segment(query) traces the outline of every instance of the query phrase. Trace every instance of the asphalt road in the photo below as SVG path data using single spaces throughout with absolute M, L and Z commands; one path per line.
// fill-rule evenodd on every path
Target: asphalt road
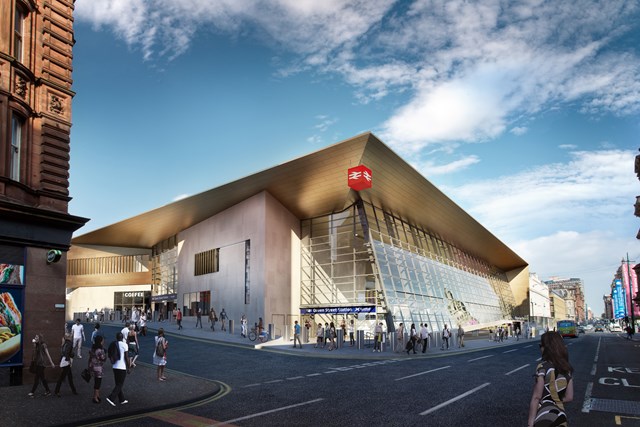
M 221 397 L 175 411 L 165 411 L 131 419 L 114 421 L 123 426 L 204 425 L 276 426 L 301 425 L 346 426 L 402 426 L 417 423 L 432 426 L 525 426 L 533 383 L 533 374 L 540 357 L 538 341 L 526 341 L 507 347 L 497 347 L 478 352 L 429 358 L 415 358 L 401 353 L 382 360 L 317 358 L 308 354 L 301 356 L 215 343 L 191 338 L 169 336 L 168 369 L 226 383 L 228 392 Z M 626 341 L 623 334 L 589 333 L 567 341 L 571 362 L 575 370 L 575 398 L 566 407 L 571 426 L 640 426 L 640 341 Z M 148 337 L 141 342 L 141 354 L 152 354 L 153 339 Z

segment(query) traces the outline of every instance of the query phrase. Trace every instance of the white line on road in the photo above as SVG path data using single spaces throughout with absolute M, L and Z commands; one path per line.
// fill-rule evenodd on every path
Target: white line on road
M 601 343 L 601 336 L 598 341 L 598 345 L 597 346 L 595 358 L 594 357 L 594 362 L 596 362 L 597 363 L 599 355 L 599 351 Z
M 419 414 L 420 415 L 426 415 L 436 411 L 469 395 L 474 393 L 479 390 L 491 384 L 490 383 L 486 383 L 473 389 L 454 398 L 440 404 Z
M 281 379 L 276 379 L 278 380 L 274 380 L 265 382 L 265 384 L 271 384 L 280 382 L 284 381 Z
M 253 383 L 255 384 L 251 384 L 243 386 L 244 388 L 253 387 L 259 386 L 262 384 L 260 383 Z
M 593 384 L 592 382 L 589 382 L 586 388 L 584 400 L 582 410 L 583 413 L 589 413 L 590 411 L 592 401 L 591 396 L 591 395 Z
M 295 376 L 297 377 L 293 377 L 285 378 L 288 380 L 295 380 L 304 378 L 304 376 Z
M 529 345 L 527 346 L 523 347 L 525 348 L 529 348 L 533 346 L 534 345 Z
M 508 350 L 503 352 L 503 354 L 508 353 L 519 350 L 517 349 L 511 349 L 513 350 Z
M 542 360 L 542 357 L 539 358 L 535 360 L 538 362 Z
M 310 377 L 323 375 L 320 373 L 311 373 L 313 374 L 308 374 L 305 376 Z
M 397 381 L 418 376 L 429 373 L 437 371 L 444 369 L 450 368 L 452 366 L 444 366 L 446 367 L 442 367 L 419 373 L 407 376 L 400 378 L 395 379 L 395 381 Z
M 595 376 L 597 369 L 597 365 L 598 364 L 594 363 L 590 374 L 593 376 Z
M 250 415 L 229 420 L 219 423 L 214 424 L 211 426 L 218 426 L 235 423 L 241 421 L 281 411 L 318 402 L 323 400 L 323 398 L 319 398 L 313 400 L 283 407 L 270 410 Z
M 484 356 L 468 360 L 468 362 L 470 362 L 478 360 L 487 358 L 492 357 L 494 356 L 492 355 L 486 355 L 488 356 Z
M 520 370 L 525 368 L 529 366 L 529 364 L 526 364 L 509 372 L 504 375 L 509 375 Z

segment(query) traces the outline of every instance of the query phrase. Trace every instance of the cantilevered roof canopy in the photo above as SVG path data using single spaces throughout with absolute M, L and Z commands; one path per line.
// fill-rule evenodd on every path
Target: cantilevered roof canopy
M 442 238 L 506 271 L 526 266 L 526 262 L 452 201 L 371 133 L 365 133 L 316 152 L 221 186 L 175 202 L 74 238 L 71 244 L 147 248 L 224 210 L 262 191 L 267 191 L 298 218 L 309 218 L 343 210 L 357 199 L 357 194 L 347 186 L 347 170 L 362 163 L 373 171 L 373 187 L 360 192 L 361 198 L 406 220 L 439 234 Z

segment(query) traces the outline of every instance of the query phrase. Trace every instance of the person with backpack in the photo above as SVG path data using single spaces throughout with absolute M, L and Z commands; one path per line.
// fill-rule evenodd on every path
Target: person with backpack
M 164 328 L 159 328 L 157 337 L 155 339 L 155 349 L 153 357 L 153 364 L 157 366 L 157 377 L 159 381 L 165 381 L 164 371 L 167 361 L 166 355 L 167 351 L 168 343 L 164 335 Z
M 100 332 L 100 327 L 101 327 L 100 323 L 96 322 L 94 327 L 94 331 L 92 333 L 91 337 L 91 341 L 92 345 L 95 344 L 95 338 L 98 336 L 102 336 L 104 340 L 104 338 L 102 332 L 101 330 Z
M 54 392 L 57 397 L 60 397 L 60 393 L 61 384 L 64 382 L 65 378 L 68 378 L 69 385 L 74 395 L 78 395 L 78 393 L 73 382 L 73 377 L 71 368 L 74 350 L 73 347 L 71 334 L 64 334 L 63 341 L 61 348 L 61 357 L 60 366 L 62 370 L 58 379 Z
M 113 406 L 116 406 L 116 398 L 118 399 L 121 405 L 128 404 L 123 391 L 124 382 L 125 382 L 129 364 L 128 355 L 128 347 L 125 341 L 124 343 L 122 332 L 118 332 L 116 335 L 116 340 L 109 345 L 108 354 L 113 369 L 115 386 L 110 395 L 106 398 L 107 402 Z

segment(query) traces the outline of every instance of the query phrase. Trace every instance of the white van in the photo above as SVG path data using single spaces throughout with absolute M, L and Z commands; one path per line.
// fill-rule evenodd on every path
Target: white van
M 610 326 L 610 332 L 614 333 L 617 332 L 623 332 L 622 328 L 621 326 L 617 324 L 614 324 Z

